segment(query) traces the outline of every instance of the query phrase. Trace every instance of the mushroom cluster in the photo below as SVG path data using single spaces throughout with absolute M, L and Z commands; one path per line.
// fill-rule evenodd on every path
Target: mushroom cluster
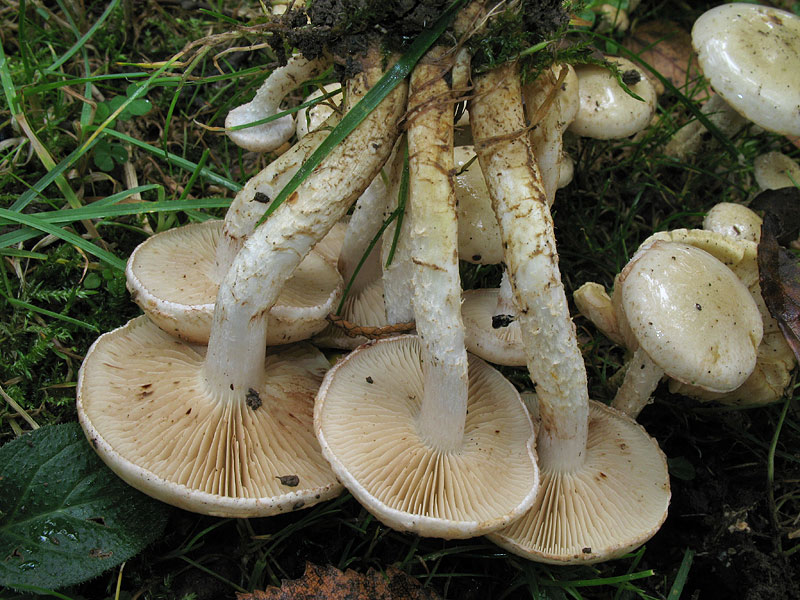
M 519 38 L 525 44 L 545 39 L 567 20 L 560 2 L 475 2 L 419 2 L 421 24 L 453 17 L 451 30 L 421 56 L 406 82 L 394 66 L 397 59 L 372 35 L 389 25 L 372 23 L 356 52 L 338 14 L 310 6 L 310 23 L 335 34 L 330 49 L 291 37 L 302 53 L 269 77 L 252 102 L 230 113 L 228 126 L 270 117 L 289 88 L 335 63 L 344 68 L 344 104 L 246 185 L 233 202 L 224 223 L 196 226 L 167 250 L 155 250 L 155 237 L 135 252 L 128 270 L 131 288 L 144 309 L 155 306 L 168 317 L 141 317 L 97 340 L 83 364 L 77 390 L 79 415 L 88 437 L 106 462 L 128 482 L 166 501 L 214 515 L 261 516 L 304 507 L 333 496 L 344 486 L 383 522 L 398 529 L 447 538 L 489 534 L 494 541 L 525 558 L 555 563 L 600 561 L 619 556 L 650 538 L 665 520 L 670 494 L 665 457 L 656 443 L 631 417 L 589 400 L 586 373 L 561 278 L 550 207 L 561 158 L 560 135 L 569 118 L 554 99 L 567 74 L 558 66 L 524 90 L 517 60 L 486 61 L 486 50 L 499 15 L 517 14 L 518 23 L 536 30 Z M 487 363 L 468 354 L 459 275 L 453 105 L 466 96 L 476 156 L 487 187 L 507 275 L 504 297 L 513 309 L 521 341 L 521 353 L 537 391 L 537 440 L 529 414 L 515 388 Z M 344 284 L 315 249 L 361 197 L 341 245 L 365 251 L 387 213 L 405 217 L 384 233 L 384 249 L 396 250 L 390 268 L 384 255 L 375 268 L 383 288 L 386 322 L 390 327 L 413 319 L 417 333 L 367 342 L 326 372 L 327 360 L 310 345 L 269 346 L 313 335 Z M 357 119 L 363 118 L 280 204 L 283 186 L 320 145 L 333 124 Z M 230 134 L 236 142 L 262 151 L 286 140 L 287 123 L 280 119 Z M 184 279 L 175 260 L 180 247 L 189 262 L 201 260 L 188 239 L 196 234 L 205 239 L 206 270 L 199 291 L 190 292 Z M 155 272 L 180 283 L 186 292 L 156 300 L 147 283 Z M 312 321 L 299 332 L 275 332 L 292 302 Z M 396 84 L 368 115 L 359 103 L 375 86 L 387 86 L 387 71 Z M 161 267 L 142 267 L 146 255 L 167 254 L 172 263 Z M 404 211 L 396 205 L 407 160 L 408 201 Z M 186 330 L 175 323 L 178 313 L 205 315 Z M 353 250 L 344 250 L 339 261 L 351 279 Z M 368 190 L 385 165 L 388 183 Z M 545 182 L 538 162 L 549 165 Z

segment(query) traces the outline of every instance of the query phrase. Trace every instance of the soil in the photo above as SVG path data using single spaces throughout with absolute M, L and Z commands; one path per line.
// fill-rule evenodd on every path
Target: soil
M 779 553 L 780 541 L 787 548 L 794 544 L 787 537 L 788 529 L 777 526 L 772 515 L 765 462 L 766 449 L 748 440 L 748 432 L 774 430 L 778 407 L 765 407 L 748 410 L 729 411 L 723 408 L 699 407 L 687 399 L 663 393 L 665 400 L 645 409 L 638 420 L 657 438 L 671 462 L 672 499 L 667 520 L 656 536 L 648 543 L 642 566 L 649 567 L 666 576 L 669 586 L 674 579 L 685 548 L 695 552 L 682 598 L 759 600 L 800 599 L 800 561 L 791 559 Z M 783 460 L 778 457 L 776 461 L 776 497 L 780 492 L 780 481 L 797 480 L 800 470 L 796 461 Z M 668 587 L 660 592 L 666 594 Z
M 371 0 L 316 0 L 306 11 L 302 9 L 290 11 L 281 19 L 286 28 L 285 39 L 292 46 L 299 48 L 304 57 L 314 58 L 326 50 L 339 57 L 350 57 L 362 55 L 371 41 L 379 37 L 386 50 L 402 51 L 412 39 L 438 19 L 451 3 L 451 0 L 397 0 L 382 2 Z M 477 60 L 485 62 L 501 60 L 541 40 L 566 23 L 567 16 L 560 0 L 525 0 L 517 11 L 510 11 L 494 21 L 497 25 L 469 43 L 479 45 L 485 55 Z M 358 66 L 351 60 L 346 75 L 350 75 Z

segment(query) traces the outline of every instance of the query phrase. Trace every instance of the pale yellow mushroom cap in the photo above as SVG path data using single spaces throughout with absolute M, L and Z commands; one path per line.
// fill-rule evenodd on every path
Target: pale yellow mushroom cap
M 128 288 L 134 300 L 157 325 L 167 332 L 193 343 L 204 344 L 208 342 L 219 283 L 215 277 L 216 268 L 215 264 L 217 243 L 222 233 L 222 221 L 208 221 L 168 230 L 151 237 L 137 247 L 129 259 L 126 270 Z M 272 345 L 290 343 L 308 338 L 325 328 L 327 314 L 333 310 L 341 294 L 343 284 L 336 268 L 315 252 L 311 252 L 297 268 L 282 290 L 275 305 L 269 311 L 267 344 Z
M 723 202 L 715 205 L 709 210 L 703 222 L 703 229 L 716 232 L 737 240 L 748 240 L 754 242 L 758 242 L 760 238 L 762 219 L 753 211 L 744 205 L 733 203 Z
M 514 387 L 493 368 L 473 355 L 469 360 L 469 396 L 462 448 L 456 451 L 440 452 L 421 439 L 416 421 L 419 417 L 423 388 L 420 342 L 416 336 L 399 336 L 366 344 L 348 355 L 330 370 L 320 389 L 315 407 L 315 426 L 322 450 L 340 480 L 367 509 L 392 528 L 434 537 L 461 538 L 476 536 L 506 525 L 523 514 L 531 505 L 538 490 L 539 475 L 532 448 L 533 436 L 531 421 Z
M 640 347 L 669 377 L 714 391 L 730 391 L 741 385 L 755 368 L 758 347 L 763 334 L 761 315 L 748 289 L 732 271 L 712 255 L 696 247 L 673 242 L 656 241 L 638 251 L 617 278 L 613 300 L 621 331 L 628 347 L 632 349 Z
M 754 160 L 754 176 L 759 186 L 762 190 L 766 190 L 781 189 L 787 187 L 793 187 L 800 184 L 800 165 L 788 156 L 779 152 L 768 152 L 758 156 Z
M 514 315 L 508 315 L 509 321 L 501 326 L 494 327 L 493 317 L 498 315 L 497 303 L 500 289 L 475 289 L 464 291 L 461 309 L 465 330 L 465 344 L 468 351 L 492 363 L 508 366 L 525 366 L 526 362 L 519 323 Z
M 630 96 L 619 84 L 609 70 L 595 65 L 580 65 L 576 67 L 579 82 L 580 108 L 569 130 L 577 135 L 597 139 L 619 139 L 631 136 L 648 126 L 655 111 L 656 95 L 652 85 L 637 66 L 625 59 L 617 57 L 609 57 L 609 61 L 616 64 L 623 74 L 629 73 L 635 81 L 627 86 L 644 101 L 638 100 Z
M 800 18 L 787 11 L 753 4 L 733 3 L 712 8 L 697 19 L 692 29 L 692 42 L 698 54 L 698 62 L 715 91 L 734 109 L 755 124 L 774 132 L 790 135 L 800 135 L 800 33 Z
M 242 517 L 267 516 L 295 510 L 338 495 L 342 489 L 321 454 L 313 433 L 312 416 L 314 398 L 328 364 L 324 356 L 308 344 L 298 345 L 266 358 L 263 384 L 248 394 L 248 399 L 214 397 L 204 384 L 202 347 L 194 347 L 168 335 L 143 316 L 99 338 L 89 350 L 81 368 L 77 386 L 77 411 L 87 437 L 104 462 L 130 485 L 158 499 L 184 509 L 217 516 Z

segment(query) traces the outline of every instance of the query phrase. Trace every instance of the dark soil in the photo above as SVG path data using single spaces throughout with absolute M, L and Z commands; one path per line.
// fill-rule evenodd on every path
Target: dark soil
M 779 551 L 781 540 L 787 548 L 793 544 L 787 537 L 787 529 L 776 525 L 769 497 L 765 459 L 767 450 L 749 439 L 748 432 L 773 430 L 780 408 L 775 406 L 741 411 L 698 407 L 689 400 L 666 394 L 669 402 L 659 402 L 645 409 L 639 420 L 658 440 L 671 462 L 672 499 L 668 518 L 661 530 L 649 543 L 643 563 L 672 580 L 685 548 L 696 552 L 682 598 L 734 598 L 742 600 L 800 599 L 800 561 L 785 557 Z M 800 470 L 797 461 L 776 458 L 776 481 L 797 480 Z

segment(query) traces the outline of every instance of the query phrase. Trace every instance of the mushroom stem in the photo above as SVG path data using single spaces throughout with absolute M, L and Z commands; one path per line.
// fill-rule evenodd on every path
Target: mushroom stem
M 384 233 L 382 240 L 381 257 L 384 298 L 387 323 L 394 324 L 414 321 L 414 314 L 411 299 L 413 295 L 411 279 L 413 266 L 410 259 L 410 214 L 407 204 L 404 212 L 397 217 Z M 390 209 L 398 210 L 401 181 L 403 175 L 404 151 L 397 151 L 391 165 L 390 172 L 391 187 L 389 193 Z M 396 230 L 399 225 L 401 231 L 396 235 Z M 405 145 L 401 138 L 400 149 Z
M 529 135 L 532 148 L 542 179 L 547 198 L 548 205 L 552 206 L 559 181 L 563 150 L 562 132 L 570 124 L 564 122 L 558 91 L 558 86 L 566 75 L 568 67 L 563 64 L 561 74 L 556 75 L 555 68 L 544 70 L 535 81 L 523 87 L 526 108 L 532 125 Z M 577 96 L 577 89 L 573 86 L 569 90 Z
M 702 146 L 707 137 L 708 131 L 705 126 L 698 120 L 693 120 L 680 129 L 670 140 L 664 148 L 664 153 L 668 156 L 683 159 L 697 152 Z M 702 112 L 719 130 L 722 134 L 728 137 L 732 136 L 747 124 L 747 120 L 734 110 L 719 94 L 714 94 L 701 108 Z
M 252 232 L 257 222 L 267 209 L 271 201 L 300 168 L 305 160 L 315 151 L 328 135 L 327 128 L 336 125 L 340 118 L 339 113 L 333 113 L 326 121 L 324 126 L 307 135 L 290 149 L 268 165 L 246 183 L 245 187 L 237 193 L 226 214 L 223 231 L 217 245 L 216 266 L 217 280 L 221 281 L 224 277 L 247 236 Z
M 619 388 L 611 405 L 612 407 L 621 411 L 635 419 L 641 411 L 650 401 L 651 395 L 664 375 L 664 371 L 654 363 L 642 349 L 638 348 L 628 363 L 623 382 Z
M 206 378 L 209 385 L 221 390 L 246 390 L 260 380 L 265 350 L 266 312 L 275 302 L 284 283 L 308 252 L 345 213 L 354 200 L 364 191 L 388 158 L 397 135 L 397 124 L 405 106 L 406 86 L 400 83 L 361 123 L 343 142 L 335 147 L 324 161 L 286 201 L 260 226 L 249 236 L 220 286 L 215 307 L 214 319 L 205 364 Z M 377 48 L 372 48 L 362 62 L 364 70 L 348 81 L 348 111 L 382 76 L 382 54 Z
M 389 191 L 380 173 L 370 184 L 358 200 L 349 221 L 338 261 L 338 268 L 346 285 L 355 273 L 363 255 L 367 250 L 374 236 L 380 229 L 387 215 L 389 199 Z M 354 284 L 350 289 L 351 294 L 358 293 L 368 284 L 381 275 L 379 252 L 373 248 L 373 252 L 359 271 Z
M 279 112 L 279 105 L 285 96 L 303 82 L 320 74 L 330 65 L 330 58 L 326 55 L 310 61 L 298 54 L 290 58 L 285 66 L 276 69 L 272 72 L 251 101 L 233 109 L 226 118 L 226 129 L 264 119 Z M 289 140 L 295 131 L 293 115 L 287 115 L 274 121 L 238 130 L 228 132 L 229 138 L 240 147 L 257 152 L 268 152 L 276 149 Z
M 584 458 L 588 428 L 588 396 L 586 374 L 560 275 L 552 219 L 547 204 L 545 191 L 527 138 L 516 64 L 508 64 L 475 77 L 475 96 L 469 108 L 476 149 L 487 183 L 505 247 L 505 259 L 513 289 L 529 372 L 536 385 L 541 415 L 538 450 L 543 466 L 568 472 L 580 466 Z
M 464 341 L 465 332 L 460 310 L 461 296 L 457 246 L 458 237 L 455 193 L 452 175 L 454 167 L 453 146 L 453 111 L 449 96 L 450 88 L 443 76 L 452 63 L 443 48 L 433 48 L 412 73 L 409 94 L 410 126 L 408 132 L 410 183 L 411 241 L 411 259 L 414 265 L 413 281 L 414 289 L 413 304 L 417 330 L 422 342 L 424 386 L 418 425 L 422 439 L 441 452 L 454 451 L 462 448 L 468 394 L 467 357 Z

